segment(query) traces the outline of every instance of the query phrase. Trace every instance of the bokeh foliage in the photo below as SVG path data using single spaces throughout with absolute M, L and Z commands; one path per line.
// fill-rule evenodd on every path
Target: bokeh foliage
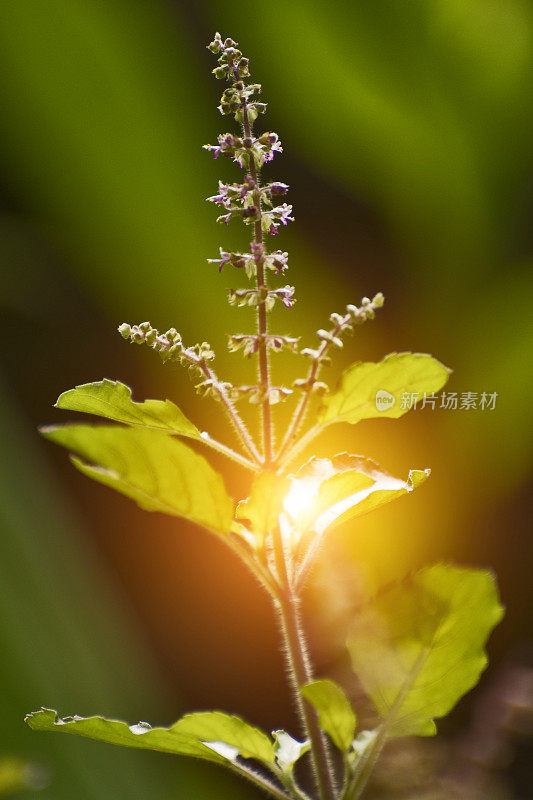
M 1 301 L 4 314 L 3 484 L 1 619 L 5 699 L 12 721 L 21 718 L 20 738 L 3 745 L 52 763 L 54 797 L 70 797 L 69 781 L 76 780 L 87 798 L 119 795 L 136 784 L 139 796 L 159 798 L 171 783 L 151 761 L 72 743 L 67 752 L 31 739 L 22 725 L 22 712 L 45 701 L 60 708 L 169 721 L 156 694 L 179 701 L 171 684 L 179 643 L 163 673 L 140 654 L 152 639 L 186 636 L 194 626 L 174 611 L 145 638 L 116 600 L 123 579 L 127 596 L 153 600 L 144 620 L 155 620 L 155 590 L 136 591 L 144 552 L 124 574 L 117 565 L 134 559 L 112 521 L 104 534 L 113 538 L 113 549 L 90 537 L 98 518 L 89 493 L 69 502 L 50 471 L 58 465 L 34 432 L 37 423 L 56 420 L 50 407 L 61 389 L 105 375 L 146 386 L 146 397 L 189 398 L 187 380 L 174 380 L 149 354 L 129 348 L 112 332 L 119 322 L 149 318 L 160 327 L 176 324 L 191 341 L 212 338 L 224 366 L 223 335 L 238 328 L 247 312 L 228 308 L 222 298 L 232 276 L 217 277 L 204 261 L 228 241 L 202 198 L 212 193 L 220 173 L 199 147 L 219 130 L 208 56 L 202 49 L 216 28 L 242 42 L 271 102 L 269 125 L 280 133 L 286 150 L 279 176 L 291 184 L 299 226 L 279 243 L 290 250 L 300 304 L 285 314 L 292 334 L 312 335 L 331 311 L 381 289 L 388 299 L 380 320 L 357 336 L 360 356 L 372 360 L 389 350 L 426 349 L 454 368 L 450 390 L 500 392 L 495 412 L 421 412 L 383 432 L 369 422 L 350 448 L 368 454 L 399 475 L 414 464 L 433 467 L 433 477 L 415 504 L 381 512 L 376 522 L 361 522 L 346 548 L 364 561 L 371 581 L 380 582 L 417 564 L 445 556 L 495 566 L 509 610 L 502 648 L 524 635 L 531 595 L 525 507 L 531 465 L 532 242 L 530 233 L 533 114 L 533 6 L 529 0 L 381 0 L 376 3 L 298 0 L 248 15 L 239 5 L 114 0 L 104 4 L 73 0 L 17 0 L 0 7 L 0 81 L 4 103 L 0 131 L 5 187 L 0 243 L 4 272 Z M 213 614 L 206 638 L 236 613 L 250 630 L 255 617 L 236 602 Z M 344 433 L 328 438 L 328 451 L 346 449 Z M 110 520 L 120 519 L 123 507 L 107 497 Z M 234 630 L 233 648 L 245 651 L 247 638 Z M 168 555 L 155 536 L 154 565 Z M 173 583 L 168 596 L 176 606 L 183 597 Z M 98 564 L 102 552 L 121 579 Z M 97 607 L 90 585 L 103 587 Z M 272 640 L 262 636 L 266 664 Z M 266 675 L 260 671 L 245 704 Z M 198 681 L 213 671 L 200 665 Z M 108 787 L 96 778 L 105 771 Z M 227 641 L 213 655 L 222 657 Z

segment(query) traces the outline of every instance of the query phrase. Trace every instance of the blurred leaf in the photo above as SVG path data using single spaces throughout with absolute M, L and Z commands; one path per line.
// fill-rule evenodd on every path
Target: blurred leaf
M 466 414 L 446 415 L 442 424 L 446 426 L 444 434 L 452 452 L 460 447 L 463 455 L 462 464 L 466 480 L 462 481 L 464 494 L 460 501 L 463 505 L 468 499 L 485 507 L 503 496 L 515 494 L 521 484 L 525 492 L 533 461 L 533 417 L 531 413 L 531 398 L 533 394 L 533 328 L 531 324 L 531 306 L 533 295 L 533 273 L 531 261 L 523 264 L 510 266 L 481 289 L 475 307 L 469 310 L 468 333 L 462 340 L 457 366 L 457 373 L 468 377 L 469 387 L 479 390 L 478 400 L 482 391 L 499 393 L 494 410 L 486 411 L 473 410 Z M 490 324 L 486 323 L 490 313 Z
M 134 499 L 141 508 L 186 518 L 218 534 L 225 535 L 229 531 L 232 520 L 233 504 L 225 490 L 223 481 L 205 459 L 179 440 L 158 431 L 110 425 L 84 425 L 69 424 L 61 426 L 47 426 L 40 429 L 46 438 L 67 448 L 82 457 L 71 456 L 73 463 L 84 474 Z
M 13 192 L 28 198 L 51 238 L 64 254 L 67 266 L 114 319 L 156 309 L 161 318 L 176 313 L 176 298 L 187 292 L 187 302 L 177 306 L 183 323 L 192 323 L 198 310 L 215 309 L 216 293 L 205 294 L 197 279 L 197 270 L 217 249 L 219 233 L 203 199 L 218 176 L 200 145 L 210 137 L 217 114 L 214 105 L 209 116 L 208 70 L 202 71 L 200 48 L 194 50 L 183 14 L 160 3 L 147 4 L 139 0 L 117 0 L 105 7 L 80 0 L 48 0 L 46 7 L 28 0 L 2 5 L 0 12 L 0 58 L 1 86 L 7 110 L 0 122 L 0 146 L 10 154 L 4 168 Z
M 120 796 L 136 800 L 157 800 L 166 795 L 169 786 L 195 800 L 207 795 L 210 773 L 200 773 L 194 763 L 164 761 L 156 766 L 132 751 L 116 751 L 103 747 L 87 748 L 73 737 L 37 737 L 21 722 L 28 707 L 36 707 L 46 698 L 55 705 L 111 709 L 113 714 L 140 717 L 148 707 L 153 715 L 163 713 L 166 704 L 176 699 L 175 686 L 171 693 L 153 659 L 153 649 L 142 639 L 121 591 L 117 590 L 108 569 L 96 553 L 82 519 L 74 513 L 70 502 L 56 483 L 51 462 L 42 456 L 50 451 L 36 435 L 15 399 L 13 388 L 7 391 L 0 373 L 0 434 L 4 457 L 0 463 L 0 531 L 3 552 L 0 561 L 0 680 L 2 687 L 2 713 L 0 717 L 0 741 L 13 753 L 32 753 L 32 760 L 50 771 L 50 785 L 41 791 L 42 800 L 72 800 L 72 786 L 85 800 L 114 800 Z M 220 792 L 225 791 L 219 775 Z
M 137 402 L 133 400 L 131 388 L 121 382 L 104 379 L 99 382 L 83 384 L 61 394 L 55 404 L 57 408 L 87 413 L 108 418 L 117 422 L 159 430 L 201 440 L 199 431 L 185 416 L 175 404 L 168 400 L 148 400 Z
M 34 765 L 20 758 L 11 756 L 4 756 L 0 758 L 0 796 L 5 796 L 20 792 L 24 790 L 41 789 L 46 782 L 45 777 L 45 773 Z
M 341 184 L 387 219 L 392 236 L 419 258 L 415 277 L 433 292 L 436 279 L 450 302 L 456 295 L 456 281 L 472 286 L 477 277 L 493 265 L 504 236 L 512 237 L 515 223 L 507 205 L 510 182 L 517 197 L 523 196 L 518 173 L 525 158 L 529 164 L 527 131 L 531 137 L 531 112 L 524 100 L 531 88 L 531 11 L 522 0 L 510 0 L 509 10 L 494 1 L 488 13 L 484 0 L 401 3 L 391 0 L 370 4 L 357 0 L 349 4 L 336 0 L 326 5 L 315 0 L 297 0 L 280 8 L 277 15 L 243 18 L 238 9 L 219 11 L 215 2 L 208 3 L 213 20 L 234 31 L 246 51 L 258 40 L 268 40 L 268 48 L 252 50 L 256 75 L 267 74 L 278 98 L 272 109 L 283 121 L 286 132 L 314 169 Z M 324 113 L 324 97 L 334 113 Z M 412 259 L 402 259 L 412 275 Z M 517 149 L 506 147 L 510 139 Z
M 140 722 L 134 725 L 101 717 L 76 717 L 58 718 L 56 711 L 46 709 L 28 714 L 26 720 L 32 729 L 42 731 L 58 731 L 128 747 L 152 750 L 174 754 L 192 756 L 219 763 L 235 760 L 237 755 L 258 760 L 269 766 L 274 763 L 273 744 L 267 734 L 236 716 L 217 711 L 187 714 L 168 728 L 152 728 L 148 723 Z
M 487 663 L 484 646 L 491 631 L 504 615 L 494 578 L 489 572 L 439 564 L 419 571 L 400 584 L 387 589 L 361 610 L 348 639 L 348 648 L 356 674 L 384 720 L 387 736 L 432 735 L 436 733 L 434 718 L 445 716 L 463 695 L 475 685 Z
M 290 487 L 290 481 L 286 478 L 281 477 L 269 472 L 265 472 L 257 476 L 253 482 L 250 497 L 237 505 L 236 519 L 249 520 L 251 529 L 259 547 L 263 544 L 265 537 L 278 523 L 279 514 L 282 510 L 283 499 Z
M 402 403 L 402 394 L 406 393 L 421 396 L 425 393 L 431 394 L 441 389 L 448 379 L 450 370 L 433 357 L 427 354 L 403 352 L 390 354 L 379 362 L 355 363 L 344 372 L 339 389 L 324 399 L 319 417 L 321 423 L 327 425 L 338 422 L 347 422 L 354 424 L 364 419 L 380 417 L 398 418 L 409 410 L 411 405 Z M 380 393 L 384 393 L 384 408 L 380 410 Z
M 355 735 L 356 721 L 356 716 L 346 695 L 341 687 L 331 679 L 319 679 L 308 683 L 301 688 L 301 692 L 304 697 L 315 709 L 318 715 L 319 725 L 329 736 L 337 748 L 344 752 L 348 751 L 352 744 Z

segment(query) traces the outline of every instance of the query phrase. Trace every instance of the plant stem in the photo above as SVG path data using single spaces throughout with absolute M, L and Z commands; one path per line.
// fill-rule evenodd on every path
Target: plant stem
M 229 537 L 225 540 L 231 548 L 243 561 L 275 602 L 279 597 L 279 588 L 273 576 L 255 556 L 255 555 L 238 535 L 230 532 Z
M 253 462 L 224 444 L 212 438 L 207 431 L 200 432 L 201 441 L 214 450 L 219 452 L 240 465 L 251 471 L 257 472 L 259 469 L 259 465 L 255 462 Z
M 277 456 L 277 459 L 281 459 L 286 452 L 291 446 L 295 439 L 301 426 L 305 420 L 312 394 L 313 385 L 317 378 L 321 370 L 323 357 L 325 356 L 330 346 L 330 342 L 324 339 L 318 349 L 316 358 L 314 358 L 309 370 L 307 377 L 307 387 L 303 392 L 287 431 Z M 351 320 L 349 313 L 343 320 L 336 325 L 332 332 L 332 337 L 337 337 L 345 325 Z
M 225 410 L 231 422 L 232 422 L 243 445 L 258 465 L 262 462 L 256 447 L 244 423 L 224 388 L 218 380 L 215 374 L 205 362 L 199 363 L 199 365 L 206 377 L 213 382 L 214 387 L 218 393 Z
M 281 587 L 280 595 L 276 604 L 279 611 L 287 665 L 297 708 L 305 735 L 309 740 L 314 775 L 320 800 L 335 800 L 336 793 L 334 772 L 327 741 L 319 726 L 315 711 L 302 696 L 299 688 L 313 679 L 312 671 L 300 618 L 300 598 L 294 591 L 288 574 L 285 550 L 279 526 L 274 530 L 274 549 Z
M 279 787 L 268 778 L 255 770 L 240 762 L 227 762 L 227 766 L 237 774 L 247 778 L 248 780 L 268 794 L 278 800 L 291 800 L 291 796 L 283 789 Z
M 318 423 L 307 430 L 289 450 L 285 453 L 283 458 L 281 458 L 281 452 L 276 458 L 276 468 L 278 472 L 282 472 L 295 457 L 302 450 L 332 422 L 328 422 L 327 424 Z
M 268 328 L 267 312 L 265 298 L 258 303 L 257 312 L 259 379 L 264 394 L 264 398 L 261 405 L 262 413 L 263 446 L 264 462 L 267 467 L 271 465 L 273 456 L 273 435 L 269 388 L 270 390 L 270 380 L 269 357 L 266 339 Z M 254 242 L 258 245 L 263 245 L 263 237 L 261 213 L 262 199 L 258 193 L 258 218 L 254 223 Z M 268 288 L 265 278 L 264 259 L 262 255 L 257 261 L 256 284 L 258 291 Z M 243 120 L 243 130 L 245 139 L 252 141 L 252 127 L 249 120 L 247 100 L 242 98 Z M 253 154 L 250 152 L 249 165 L 250 176 L 257 188 L 259 177 Z M 234 67 L 235 80 L 239 81 L 239 75 Z
M 385 741 L 385 732 L 384 729 L 379 732 L 368 753 L 364 756 L 357 772 L 344 788 L 343 792 L 341 796 L 341 800 L 359 800 L 366 786 L 377 761 L 382 751 Z

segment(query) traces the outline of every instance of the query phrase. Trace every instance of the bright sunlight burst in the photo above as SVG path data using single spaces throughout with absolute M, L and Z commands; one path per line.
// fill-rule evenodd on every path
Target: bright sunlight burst
M 292 479 L 291 487 L 284 499 L 283 504 L 285 510 L 295 522 L 303 512 L 309 508 L 317 493 L 320 483 L 319 481 L 306 479 Z

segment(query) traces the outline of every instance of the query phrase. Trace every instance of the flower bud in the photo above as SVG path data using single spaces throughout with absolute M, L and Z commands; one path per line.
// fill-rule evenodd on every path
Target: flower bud
M 173 343 L 175 340 L 181 338 L 180 335 L 175 328 L 171 328 L 165 332 L 164 336 L 168 341 Z
M 222 79 L 226 77 L 228 73 L 228 67 L 226 66 L 218 66 L 212 70 L 212 74 L 218 79 Z
M 219 59 L 220 64 L 228 64 L 241 57 L 242 57 L 242 52 L 234 47 L 226 47 Z
M 239 76 L 242 77 L 247 77 L 250 75 L 249 68 L 249 58 L 241 58 L 238 63 L 237 67 Z
M 300 378 L 293 381 L 293 387 L 300 390 L 304 390 L 308 388 L 309 387 L 309 383 L 308 379 L 304 378 Z
M 207 49 L 208 49 L 215 54 L 218 54 L 224 47 L 220 34 L 218 31 L 215 35 L 214 39 L 211 43 L 207 45 Z
M 283 195 L 287 193 L 289 186 L 286 184 L 279 182 L 274 182 L 269 185 L 268 189 L 271 195 L 276 196 Z

